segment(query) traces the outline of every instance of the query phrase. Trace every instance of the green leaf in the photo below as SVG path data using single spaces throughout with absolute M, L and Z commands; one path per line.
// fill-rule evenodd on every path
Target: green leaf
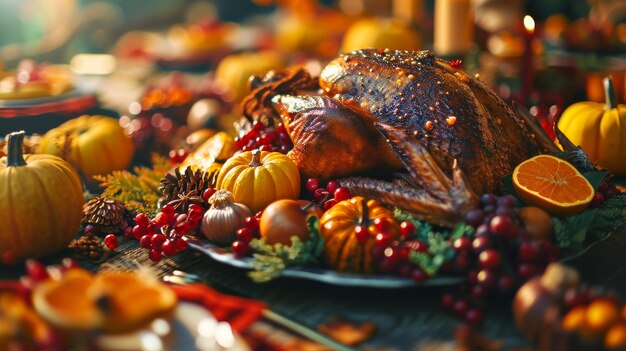
M 586 172 L 582 174 L 585 178 L 589 181 L 593 188 L 597 190 L 599 185 L 604 179 L 608 174 L 608 172 L 604 171 L 589 171 L 591 172 Z

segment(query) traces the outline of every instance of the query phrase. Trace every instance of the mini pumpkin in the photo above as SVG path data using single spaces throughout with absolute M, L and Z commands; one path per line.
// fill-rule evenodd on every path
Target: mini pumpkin
M 87 181 L 95 175 L 106 175 L 115 170 L 125 169 L 129 166 L 133 156 L 134 148 L 133 142 L 126 134 L 115 118 L 97 115 L 86 115 L 70 120 L 49 131 L 42 137 L 39 147 L 39 153 L 58 155 L 67 153 L 66 159 L 80 171 Z M 64 150 L 67 139 L 69 150 Z
M 611 77 L 607 77 L 603 80 L 606 100 L 605 104 L 587 101 L 573 104 L 564 111 L 558 123 L 558 128 L 576 145 L 580 145 L 593 162 L 607 169 L 612 173 L 618 175 L 626 175 L 626 163 L 624 159 L 626 152 L 626 105 L 616 103 Z
M 24 131 L 8 134 L 8 156 L 0 158 L 0 219 L 0 255 L 8 253 L 18 259 L 43 257 L 65 248 L 75 235 L 81 223 L 83 199 L 83 190 L 79 177 L 70 164 L 57 156 L 49 155 L 22 155 L 22 144 Z
M 330 267 L 343 272 L 359 272 L 370 273 L 374 272 L 374 260 L 372 252 L 375 245 L 375 238 L 376 232 L 373 227 L 373 221 L 378 218 L 385 219 L 392 223 L 390 233 L 394 240 L 400 238 L 399 230 L 393 215 L 393 211 L 385 207 L 379 202 L 373 199 L 366 200 L 358 195 L 348 200 L 341 201 L 324 213 L 320 220 L 320 234 L 323 238 L 325 243 L 324 253 L 326 262 Z M 367 226 L 370 236 L 366 242 L 362 244 L 357 239 L 354 231 L 357 226 Z
M 300 193 L 300 175 L 297 167 L 293 161 L 287 156 L 277 152 L 270 152 L 254 150 L 236 155 L 227 160 L 223 165 L 217 180 L 216 188 L 228 190 L 233 193 L 236 202 L 246 205 L 254 212 L 260 211 L 275 200 L 284 199 L 297 199 Z

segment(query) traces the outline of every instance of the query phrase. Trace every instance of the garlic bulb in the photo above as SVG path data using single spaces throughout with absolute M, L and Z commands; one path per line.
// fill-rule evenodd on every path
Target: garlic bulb
M 227 190 L 219 190 L 212 195 L 208 201 L 212 205 L 210 209 L 206 211 L 202 219 L 201 228 L 203 234 L 210 240 L 221 246 L 230 245 L 235 239 L 235 232 L 242 227 L 245 218 L 251 216 L 251 211 L 244 204 L 235 203 L 231 192 Z

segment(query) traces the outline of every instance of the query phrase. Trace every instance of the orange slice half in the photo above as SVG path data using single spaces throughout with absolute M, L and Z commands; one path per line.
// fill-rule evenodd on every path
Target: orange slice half
M 568 162 L 549 155 L 539 155 L 524 161 L 515 168 L 512 178 L 513 184 L 517 194 L 525 203 L 538 206 L 555 215 L 562 216 L 574 215 L 584 210 L 593 199 L 595 192 L 588 180 L 583 176 Z

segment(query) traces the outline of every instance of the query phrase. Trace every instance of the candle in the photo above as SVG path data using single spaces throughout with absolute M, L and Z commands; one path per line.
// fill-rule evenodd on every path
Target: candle
M 392 9 L 393 17 L 421 24 L 423 11 L 423 0 L 393 0 Z
M 470 51 L 473 41 L 474 19 L 470 0 L 435 0 L 434 17 L 434 39 L 433 48 L 436 53 L 441 56 L 463 56 Z
M 533 87 L 534 70 L 533 63 L 533 43 L 535 35 L 535 21 L 531 16 L 527 15 L 523 18 L 524 34 L 524 50 L 522 58 L 521 69 L 522 90 L 520 99 L 522 104 L 526 104 L 529 96 L 531 94 Z

